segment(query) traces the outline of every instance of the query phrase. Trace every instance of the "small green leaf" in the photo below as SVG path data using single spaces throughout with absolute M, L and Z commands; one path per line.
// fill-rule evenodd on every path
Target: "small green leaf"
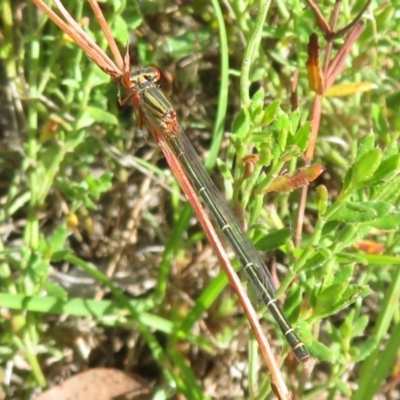
M 328 235 L 334 231 L 337 230 L 341 222 L 336 220 L 332 220 L 334 221 L 328 221 L 323 227 L 321 236 L 323 237 Z
M 376 15 L 374 12 L 374 17 L 376 25 L 376 27 L 377 31 L 382 32 L 387 30 L 390 25 L 387 24 L 389 24 L 394 20 L 395 16 L 396 9 L 394 5 L 396 3 L 388 3 L 387 7 L 382 7 L 379 11 L 378 9 Z
M 293 158 L 298 157 L 301 153 L 300 148 L 294 145 L 290 145 L 292 146 L 287 147 L 283 153 L 281 154 L 280 155 L 279 160 L 283 162 L 287 162 L 291 160 Z
M 378 342 L 376 338 L 369 338 L 364 342 L 358 345 L 352 345 L 350 352 L 352 354 L 352 358 L 353 362 L 357 363 L 362 361 L 366 359 L 376 348 L 378 344 Z
M 264 105 L 265 96 L 265 92 L 264 88 L 260 87 L 251 99 L 251 105 L 257 108 Z
M 349 168 L 345 175 L 343 183 L 342 193 L 344 193 L 348 191 L 352 188 L 353 176 L 353 167 Z
M 85 206 L 90 209 L 95 210 L 97 209 L 97 205 L 90 197 L 86 196 L 82 199 Z
M 50 272 L 50 266 L 47 260 L 43 258 L 42 257 L 42 256 L 36 253 L 33 253 L 30 258 L 28 262 L 28 268 L 30 271 L 32 277 L 37 278 L 33 280 L 35 281 L 33 282 L 37 283 L 37 279 L 47 278 Z
M 378 168 L 381 162 L 382 156 L 382 151 L 378 147 L 367 152 L 356 161 L 353 167 L 353 171 L 352 182 L 353 185 L 358 186 L 363 183 L 367 181 L 375 172 Z
M 357 203 L 361 205 L 375 210 L 377 217 L 382 217 L 393 211 L 395 208 L 395 206 L 389 202 L 385 201 L 365 201 L 367 202 Z
M 396 213 L 393 213 L 380 218 L 378 218 L 373 221 L 366 223 L 362 225 L 367 225 L 378 229 L 391 230 L 399 230 L 400 228 L 400 212 Z
M 327 261 L 325 257 L 322 253 L 318 251 L 314 256 L 310 257 L 304 265 L 301 271 L 311 271 L 322 267 Z
M 136 29 L 134 28 L 130 28 L 129 30 L 126 21 L 126 19 L 121 17 L 120 15 L 117 15 L 113 21 L 112 26 L 113 36 L 118 39 L 119 42 L 125 45 L 128 43 L 129 39 L 129 33 L 130 31 Z M 131 19 L 130 17 L 129 20 Z
M 264 78 L 265 70 L 265 68 L 261 67 L 262 68 L 257 68 L 251 73 L 250 80 L 251 82 L 255 82 L 260 80 Z
M 68 299 L 68 293 L 60 286 L 50 282 L 44 282 L 43 288 L 44 288 L 48 295 L 56 298 L 62 301 L 67 301 Z
M 371 180 L 371 184 L 373 183 L 377 183 L 381 181 L 387 181 L 395 176 L 399 174 L 400 162 L 400 154 L 395 154 L 383 160 L 378 168 L 375 172 Z
M 233 179 L 232 174 L 230 168 L 228 168 L 226 163 L 222 160 L 218 158 L 217 161 L 218 169 L 219 171 L 223 176 L 226 179 L 232 180 Z
M 234 135 L 239 139 L 243 140 L 243 139 L 248 133 L 250 129 L 250 119 L 247 111 L 246 113 L 244 109 L 242 109 L 238 115 L 236 117 L 233 122 L 233 127 L 232 127 Z
M 259 155 L 259 161 L 260 165 L 267 166 L 269 166 L 271 162 L 272 156 L 270 148 L 265 146 L 263 146 L 260 148 Z
M 362 315 L 353 323 L 352 330 L 352 336 L 355 337 L 356 337 L 364 333 L 365 330 L 368 325 L 369 321 L 369 317 L 366 315 Z
M 317 209 L 320 214 L 323 214 L 326 210 L 328 203 L 328 192 L 326 186 L 322 185 L 318 185 L 315 191 L 315 195 L 314 199 Z
M 127 27 L 128 25 L 127 31 L 132 31 L 139 27 L 142 24 L 143 20 L 143 16 L 139 15 L 130 15 L 128 20 L 127 23 Z M 118 40 L 121 41 L 121 39 Z M 123 41 L 122 43 L 124 43 Z
M 50 237 L 48 240 L 48 245 L 51 246 L 52 252 L 55 252 L 63 249 L 65 245 L 68 235 L 68 231 L 66 226 L 64 225 L 60 225 L 56 230 Z
M 288 115 L 282 111 L 280 111 L 277 115 L 274 126 L 274 135 L 277 142 L 281 151 L 285 150 L 288 136 L 288 134 L 290 127 L 290 123 Z
M 290 143 L 291 144 L 298 146 L 300 148 L 301 152 L 305 151 L 308 145 L 310 139 L 311 131 L 311 122 L 307 122 L 302 126 L 299 129 L 293 137 L 291 138 Z
M 85 111 L 77 119 L 75 127 L 76 131 L 79 131 L 85 128 L 89 127 L 94 123 L 94 119 L 89 113 Z
M 344 206 L 340 208 L 340 209 L 330 216 L 329 221 L 338 221 L 345 222 L 350 224 L 352 223 L 356 223 L 374 220 L 377 217 L 377 213 L 375 209 L 368 206 L 366 206 L 361 203 L 357 203 L 347 202 Z
M 105 172 L 107 173 L 103 173 L 100 177 L 96 177 L 92 174 L 90 174 L 86 177 L 86 181 L 88 184 L 89 192 L 90 196 L 95 197 L 93 198 L 98 199 L 100 196 L 102 194 L 111 188 L 112 184 L 113 173 L 109 172 Z
M 254 95 L 251 100 L 251 101 L 249 109 L 251 120 L 252 120 L 254 125 L 258 126 L 258 125 L 262 124 L 263 116 L 264 112 L 263 111 L 265 95 L 265 90 L 261 87 Z
M 117 117 L 113 114 L 103 109 L 91 106 L 87 106 L 85 110 L 85 111 L 94 122 L 110 124 L 111 125 L 118 125 L 119 123 Z
M 72 253 L 71 249 L 65 249 L 53 253 L 52 256 L 51 261 L 54 262 L 63 261 L 65 260 L 67 256 L 71 255 Z
M 313 316 L 325 317 L 334 313 L 335 307 L 334 307 L 340 300 L 348 285 L 344 283 L 336 283 L 329 286 L 318 293 L 316 297 L 314 311 Z
M 334 279 L 334 283 L 349 283 L 354 271 L 354 265 L 350 264 L 340 268 L 335 274 Z
M 300 119 L 300 113 L 299 109 L 296 110 L 290 113 L 289 117 L 290 121 L 290 133 L 291 135 L 295 135 L 298 130 L 298 127 Z
M 371 291 L 368 286 L 358 285 L 347 286 L 349 285 L 338 283 L 340 284 L 334 284 L 325 289 L 317 295 L 316 304 L 313 315 L 314 318 L 325 318 L 346 308 L 352 303 L 369 295 Z
M 375 133 L 371 132 L 363 138 L 359 146 L 357 153 L 357 160 L 358 160 L 364 155 L 370 151 L 374 149 L 375 143 Z
M 267 107 L 264 112 L 264 114 L 261 122 L 262 126 L 267 126 L 271 124 L 274 120 L 279 110 L 280 104 L 280 103 L 277 99 L 267 106 Z
M 350 344 L 350 341 L 352 337 L 352 327 L 355 315 L 355 314 L 354 310 L 351 310 L 349 314 L 346 317 L 339 329 L 340 335 L 342 339 L 345 343 L 347 347 L 346 350 L 347 351 Z
M 281 246 L 286 244 L 288 240 L 290 240 L 292 233 L 290 229 L 286 228 L 281 229 L 268 234 L 264 234 L 262 238 L 255 243 L 255 246 L 257 250 L 265 252 L 269 252 L 275 250 Z
M 334 354 L 332 350 L 331 349 L 320 342 L 314 340 L 311 344 L 307 343 L 307 347 L 313 356 L 317 358 L 318 360 L 322 361 L 331 362 L 334 358 Z
M 75 149 L 75 148 L 83 142 L 86 137 L 86 132 L 82 131 L 84 130 L 79 130 L 81 131 L 75 133 L 72 137 L 68 136 L 68 138 L 65 142 L 65 148 L 71 150 Z M 89 124 L 91 125 L 93 122 L 93 121 Z

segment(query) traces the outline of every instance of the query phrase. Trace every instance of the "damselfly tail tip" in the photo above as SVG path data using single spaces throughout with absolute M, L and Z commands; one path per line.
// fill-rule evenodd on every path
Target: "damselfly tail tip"
M 308 375 L 310 374 L 314 366 L 315 362 L 315 361 L 311 356 L 309 352 L 302 342 L 300 340 L 295 344 L 293 344 L 292 348 L 295 356 L 300 363 L 301 363 L 307 374 Z
M 311 373 L 314 367 L 315 363 L 315 359 L 308 355 L 308 356 L 298 361 L 302 362 L 301 363 L 307 376 L 308 377 Z

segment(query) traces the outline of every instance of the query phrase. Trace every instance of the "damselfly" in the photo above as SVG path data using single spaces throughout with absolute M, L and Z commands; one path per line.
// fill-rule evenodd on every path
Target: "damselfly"
M 134 101 L 136 119 L 140 127 L 144 125 L 152 132 L 161 135 L 171 150 L 180 162 L 182 167 L 198 195 L 205 205 L 213 221 L 224 235 L 242 266 L 249 280 L 255 288 L 258 294 L 263 300 L 281 329 L 296 357 L 301 363 L 306 364 L 310 362 L 310 354 L 290 324 L 277 303 L 274 294 L 274 289 L 269 271 L 251 242 L 241 228 L 233 212 L 225 199 L 218 190 L 205 169 L 201 161 L 179 123 L 173 107 L 157 85 L 160 75 L 157 69 L 149 67 L 134 69 L 130 74 L 123 77 L 120 82 L 131 94 L 130 99 Z

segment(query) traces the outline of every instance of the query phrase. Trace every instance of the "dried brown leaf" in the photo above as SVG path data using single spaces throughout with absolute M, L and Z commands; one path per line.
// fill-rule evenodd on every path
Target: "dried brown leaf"
M 72 399 L 77 400 L 111 400 L 124 395 L 128 395 L 133 392 L 148 393 L 149 389 L 139 380 L 119 370 L 108 368 L 95 368 L 75 375 L 68 379 L 60 385 L 52 388 L 39 395 L 35 400 L 68 400 Z

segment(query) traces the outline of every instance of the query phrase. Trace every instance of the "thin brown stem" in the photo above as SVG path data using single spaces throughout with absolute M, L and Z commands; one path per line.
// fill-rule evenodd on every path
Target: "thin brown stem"
M 53 0 L 53 2 L 67 23 L 73 28 L 75 33 L 81 37 L 89 47 L 93 50 L 93 54 L 95 55 L 95 59 L 91 58 L 95 61 L 98 66 L 115 79 L 114 75 L 120 75 L 120 70 L 115 74 L 114 73 L 117 68 L 115 64 L 100 46 L 92 39 L 88 35 L 65 8 L 60 0 Z M 100 66 L 98 59 L 101 59 L 100 63 L 103 64 Z M 108 65 L 104 68 L 103 62 Z
M 325 50 L 324 63 L 324 77 L 326 80 L 327 73 L 330 63 L 331 56 L 333 45 L 333 41 L 331 38 L 332 35 L 325 35 L 327 42 Z M 337 1 L 336 1 L 330 22 L 330 29 L 331 33 L 334 32 L 335 28 L 336 28 L 341 4 L 341 0 Z M 325 85 L 325 89 L 326 91 L 326 87 Z
M 335 33 L 333 34 L 332 39 L 336 39 L 341 37 L 345 35 L 349 32 L 351 31 L 361 18 L 364 13 L 370 4 L 372 0 L 368 0 L 365 5 L 359 13 L 350 24 L 349 24 Z
M 315 16 L 317 24 L 321 31 L 324 35 L 325 37 L 331 34 L 332 33 L 329 25 L 325 19 L 323 15 L 316 4 L 311 0 L 306 0 L 307 3 L 310 8 L 313 12 Z
M 345 62 L 347 57 L 350 52 L 352 47 L 355 42 L 359 37 L 363 31 L 364 27 L 364 22 L 359 20 L 352 30 L 346 38 L 345 42 L 336 56 L 329 64 L 326 76 L 326 91 L 333 85 L 337 78 L 343 71 L 345 66 Z
M 113 55 L 116 63 L 119 69 L 124 70 L 124 62 L 115 40 L 112 34 L 108 24 L 100 7 L 96 0 L 88 0 L 88 1 L 103 32 L 106 37 L 108 44 Z
M 100 47 L 94 42 L 71 16 L 68 12 L 58 0 L 53 0 L 62 16 L 64 17 L 65 21 L 58 15 L 42 0 L 32 0 L 34 4 L 44 12 L 57 26 L 71 37 L 103 71 L 110 75 L 111 79 L 118 80 L 122 76 L 122 72 Z

